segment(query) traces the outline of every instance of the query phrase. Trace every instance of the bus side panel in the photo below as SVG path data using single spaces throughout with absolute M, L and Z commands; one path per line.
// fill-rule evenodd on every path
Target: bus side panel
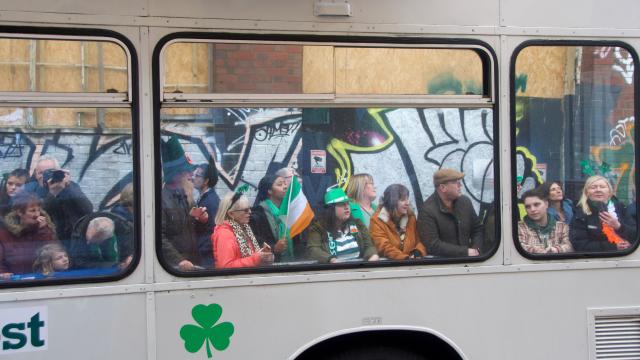
M 146 348 L 147 320 L 145 307 L 146 297 L 144 293 L 136 294 L 120 294 L 104 296 L 90 296 L 14 302 L 5 302 L 0 304 L 0 359 L 28 360 L 33 359 L 86 359 L 99 360 L 122 359 L 145 359 L 147 355 Z
M 362 280 L 207 289 L 157 293 L 157 359 L 187 359 L 192 357 L 185 349 L 185 342 L 198 341 L 197 336 L 180 337 L 181 328 L 189 324 L 199 326 L 215 318 L 216 323 L 207 323 L 205 327 L 212 327 L 225 322 L 233 324 L 233 333 L 221 331 L 213 336 L 219 341 L 231 340 L 228 348 L 219 351 L 210 346 L 214 359 L 285 359 L 303 346 L 329 334 L 365 326 L 417 327 L 444 335 L 460 348 L 468 359 L 587 359 L 588 309 L 603 307 L 627 307 L 640 305 L 640 286 L 636 280 L 640 274 L 639 268 L 628 269 L 566 270 L 547 272 L 521 272 Z M 203 359 L 206 355 L 206 343 L 195 352 Z

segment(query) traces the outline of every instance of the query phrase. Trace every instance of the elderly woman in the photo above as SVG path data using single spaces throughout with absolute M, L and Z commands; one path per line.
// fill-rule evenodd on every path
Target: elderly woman
M 20 192 L 12 200 L 12 211 L 7 214 L 0 229 L 0 277 L 7 278 L 14 274 L 30 273 L 37 256 L 37 249 L 49 243 L 56 243 L 55 227 L 48 215 L 41 209 L 41 200 L 33 194 L 25 192 Z
M 544 189 L 527 190 L 522 196 L 522 200 L 527 214 L 522 221 L 518 222 L 518 236 L 520 243 L 525 251 L 536 254 L 559 253 L 571 252 L 573 249 L 569 239 L 569 228 L 567 224 L 561 221 L 556 220 L 548 211 L 549 204 L 544 193 Z
M 212 235 L 214 263 L 216 268 L 230 268 L 251 267 L 273 263 L 273 254 L 269 246 L 265 243 L 261 248 L 249 225 L 249 221 L 251 212 L 247 198 L 239 192 L 227 194 L 222 200 L 218 208 L 215 219 L 216 226 Z
M 417 232 L 416 223 L 416 217 L 411 207 L 409 199 L 409 190 L 404 186 L 400 184 L 393 184 L 385 189 L 382 199 L 382 207 L 371 217 L 370 233 L 379 254 L 384 257 L 396 260 L 402 260 L 412 258 L 419 258 L 426 255 L 426 249 L 420 240 Z
M 373 178 L 370 174 L 363 173 L 361 174 L 356 174 L 350 177 L 346 190 L 347 195 L 352 199 L 350 206 L 351 212 L 353 217 L 360 220 L 368 227 L 370 226 L 370 221 L 371 217 L 377 209 L 377 206 L 374 202 L 376 198 L 376 190 Z
M 593 176 L 588 178 L 583 189 L 581 197 L 577 205 L 577 210 L 570 228 L 570 239 L 575 251 L 591 252 L 624 250 L 630 247 L 632 230 L 621 221 L 625 218 L 625 207 L 614 196 L 612 187 L 608 180 L 601 176 Z
M 332 263 L 351 260 L 362 259 L 373 261 L 380 260 L 371 241 L 370 233 L 361 221 L 354 219 L 351 215 L 349 204 L 349 199 L 344 191 L 339 188 L 330 188 L 326 193 L 324 199 L 325 206 L 323 216 L 310 226 L 309 236 L 307 245 L 308 257 L 321 263 Z

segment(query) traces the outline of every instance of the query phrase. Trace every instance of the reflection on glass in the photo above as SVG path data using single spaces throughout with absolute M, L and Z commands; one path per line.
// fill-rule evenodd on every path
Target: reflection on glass
M 420 255 L 429 258 L 456 257 L 490 253 L 496 246 L 494 221 L 493 116 L 491 109 L 473 108 L 197 108 L 192 115 L 177 113 L 174 108 L 161 111 L 163 179 L 162 228 L 164 261 L 178 270 L 227 267 L 229 257 L 247 262 L 244 267 L 326 263 L 333 257 L 320 255 L 319 249 L 331 255 L 330 231 L 333 240 L 347 241 L 342 246 L 355 248 L 346 234 L 353 234 L 359 254 L 340 253 L 335 261 L 359 261 L 371 259 L 374 254 L 384 260 L 392 257 L 380 252 L 371 241 L 370 228 L 362 223 L 362 212 L 369 211 L 373 214 L 383 206 L 377 199 L 389 186 L 396 184 L 408 190 L 401 207 L 419 218 L 425 200 L 436 192 L 433 176 L 440 168 L 457 169 L 463 173 L 454 184 L 464 196 L 467 214 L 474 217 L 473 250 L 469 238 L 463 255 L 439 253 L 427 244 L 413 244 Z M 369 174 L 379 193 L 370 188 L 368 194 L 376 200 L 364 208 L 352 201 L 347 208 L 343 198 L 333 205 L 333 219 L 350 216 L 341 226 L 329 229 L 327 195 L 327 189 L 347 188 L 364 173 Z M 211 226 L 203 242 L 196 234 L 198 225 L 214 217 L 218 226 L 233 219 L 238 225 L 246 214 L 257 247 L 248 231 L 228 225 L 220 230 L 244 243 L 228 241 L 234 246 L 215 248 L 216 233 Z M 287 194 L 305 195 L 297 212 L 290 212 Z M 222 204 L 239 191 L 248 203 Z M 256 260 L 258 250 L 273 253 L 273 262 Z M 208 252 L 197 252 L 199 247 L 211 242 L 212 232 L 215 246 Z M 314 214 L 309 219 L 302 215 L 308 210 Z M 219 258 L 226 259 L 224 264 L 218 264 Z M 338 203 L 342 212 L 337 215 Z
M 568 46 L 528 46 L 517 55 L 514 81 L 516 90 L 514 123 L 516 138 L 517 192 L 519 198 L 527 191 L 534 190 L 543 200 L 543 204 L 534 204 L 535 195 L 527 194 L 530 204 L 519 200 L 520 218 L 520 241 L 526 250 L 532 252 L 562 252 L 568 249 L 549 245 L 545 251 L 527 246 L 533 236 L 539 245 L 548 239 L 553 223 L 556 232 L 570 224 L 569 236 L 573 250 L 580 252 L 594 252 L 624 250 L 635 240 L 636 227 L 635 212 L 635 151 L 634 86 L 633 81 L 634 59 L 626 49 L 620 47 Z M 548 208 L 548 223 L 537 221 L 537 205 Z M 591 181 L 597 178 L 602 191 L 595 197 L 590 195 Z
M 89 93 L 126 92 L 128 87 L 128 72 L 127 58 L 123 48 L 115 43 L 104 41 L 33 40 L 21 39 L 6 39 L 0 39 L 0 91 L 11 91 L 28 92 L 32 91 L 47 92 L 72 92 Z
M 297 94 L 392 95 L 483 95 L 483 72 L 481 59 L 475 51 L 466 49 L 384 48 L 302 45 L 231 43 L 178 43 L 171 44 L 164 49 L 164 92 L 203 93 Z
M 129 267 L 136 252 L 134 237 L 134 207 L 131 115 L 128 109 L 62 108 L 0 108 L 0 115 L 7 127 L 0 134 L 0 171 L 3 175 L 0 184 L 0 248 L 0 277 L 5 281 L 94 277 L 118 274 Z

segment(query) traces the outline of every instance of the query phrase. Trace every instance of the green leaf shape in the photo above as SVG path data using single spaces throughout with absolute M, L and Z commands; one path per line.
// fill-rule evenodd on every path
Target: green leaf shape
M 209 339 L 214 348 L 219 351 L 225 350 L 230 344 L 230 338 L 234 332 L 234 327 L 232 323 L 228 322 L 223 322 L 210 329 L 209 334 Z
M 216 304 L 211 304 L 207 306 L 200 304 L 195 306 L 192 310 L 192 316 L 195 321 L 204 329 L 208 330 L 212 328 L 216 322 L 220 319 L 222 313 L 222 309 L 220 305 Z
M 183 326 L 180 330 L 180 336 L 184 341 L 186 350 L 191 353 L 194 353 L 200 350 L 205 341 L 207 337 L 207 330 L 195 325 L 188 324 Z

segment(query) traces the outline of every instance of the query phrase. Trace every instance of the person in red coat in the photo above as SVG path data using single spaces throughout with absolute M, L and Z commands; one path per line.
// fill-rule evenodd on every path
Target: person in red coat
M 271 264 L 274 260 L 274 256 L 270 248 L 266 243 L 261 246 L 256 239 L 249 225 L 251 210 L 247 198 L 240 193 L 228 193 L 222 200 L 218 209 L 215 220 L 216 226 L 212 235 L 214 262 L 216 268 L 231 268 L 252 267 Z
M 5 279 L 14 274 L 23 274 L 32 272 L 34 262 L 37 256 L 37 250 L 44 245 L 51 243 L 57 243 L 55 232 L 55 227 L 49 216 L 41 209 L 41 200 L 33 194 L 25 192 L 21 192 L 13 198 L 12 210 L 4 218 L 0 226 L 0 277 Z

